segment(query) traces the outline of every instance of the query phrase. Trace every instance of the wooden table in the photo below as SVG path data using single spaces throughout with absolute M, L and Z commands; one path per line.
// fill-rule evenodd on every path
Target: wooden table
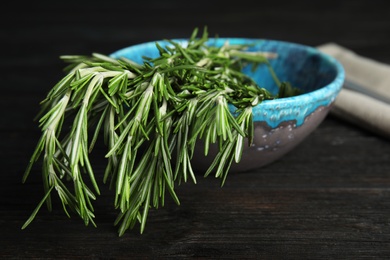
M 266 38 L 297 42 L 313 46 L 328 42 L 335 42 L 368 57 L 390 64 L 390 10 L 383 1 L 300 1 L 281 1 L 253 4 L 240 1 L 232 5 L 225 3 L 211 5 L 210 1 L 183 2 L 169 1 L 142 1 L 135 3 L 114 1 L 90 3 L 72 0 L 67 2 L 42 4 L 33 2 L 22 5 L 15 2 L 2 9 L 0 38 L 2 45 L 0 112 L 2 120 L 0 124 L 1 142 L 0 233 L 0 259 L 50 258 L 61 259 L 144 259 L 153 258 L 182 259 L 186 258 L 273 259 L 356 259 L 360 258 L 381 259 L 390 258 L 390 141 L 337 118 L 330 114 L 318 128 L 293 151 L 275 163 L 250 172 L 229 175 L 225 185 L 220 188 L 220 182 L 212 177 L 204 178 L 200 172 L 197 185 L 190 182 L 181 185 L 176 189 L 182 205 L 178 206 L 168 197 L 164 208 L 150 211 L 145 231 L 141 236 L 137 227 L 119 238 L 113 223 L 118 212 L 113 208 L 113 193 L 100 181 L 102 192 L 95 203 L 97 227 L 87 226 L 73 213 L 70 219 L 65 215 L 59 202 L 55 200 L 52 213 L 42 208 L 33 223 L 23 231 L 21 227 L 43 195 L 39 167 L 35 168 L 25 185 L 20 180 L 40 133 L 33 120 L 46 93 L 62 76 L 63 63 L 58 56 L 65 54 L 89 54 L 93 52 L 108 54 L 118 49 L 141 42 L 166 38 L 188 37 L 194 28 L 207 25 L 211 36 Z M 98 159 L 94 168 L 103 170 L 104 161 Z

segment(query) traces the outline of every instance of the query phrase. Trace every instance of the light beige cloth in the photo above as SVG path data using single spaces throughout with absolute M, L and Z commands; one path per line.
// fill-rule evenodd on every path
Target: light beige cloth
M 360 55 L 346 48 L 335 43 L 327 43 L 316 47 L 322 52 L 334 57 L 343 65 L 345 72 L 345 82 L 340 93 L 336 98 L 334 106 L 330 112 L 338 117 L 357 125 L 374 133 L 390 139 L 390 65 L 379 62 Z

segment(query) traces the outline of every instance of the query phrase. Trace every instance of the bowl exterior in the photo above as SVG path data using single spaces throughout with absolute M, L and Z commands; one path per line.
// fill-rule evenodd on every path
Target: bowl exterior
M 254 139 L 252 145 L 249 146 L 248 142 L 245 143 L 241 160 L 239 163 L 233 163 L 230 169 L 230 172 L 243 172 L 262 167 L 276 161 L 289 152 L 298 145 L 311 133 L 317 128 L 324 119 L 330 110 L 332 105 L 320 107 L 306 117 L 303 123 L 298 126 L 295 120 L 284 121 L 275 127 L 271 127 L 266 121 L 254 121 Z M 195 155 L 192 160 L 195 169 L 200 172 L 205 172 L 211 164 L 217 152 L 217 146 L 212 146 L 209 151 L 208 156 L 204 156 L 204 146 L 202 142 L 197 143 Z

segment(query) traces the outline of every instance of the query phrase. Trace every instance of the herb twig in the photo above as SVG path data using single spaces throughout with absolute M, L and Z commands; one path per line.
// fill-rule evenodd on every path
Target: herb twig
M 45 195 L 23 227 L 28 227 L 45 201 L 51 209 L 51 194 L 56 191 L 67 215 L 69 210 L 77 213 L 87 225 L 94 222 L 93 200 L 100 194 L 99 187 L 89 156 L 95 145 L 101 138 L 107 147 L 107 163 L 103 179 L 115 192 L 114 206 L 120 211 L 114 224 L 119 226 L 119 236 L 140 222 L 140 233 L 144 231 L 149 209 L 164 206 L 166 191 L 176 203 L 181 204 L 175 192 L 175 185 L 190 180 L 196 184 L 196 176 L 191 164 L 197 142 L 202 138 L 205 144 L 204 154 L 208 154 L 210 145 L 216 144 L 220 149 L 205 177 L 212 173 L 224 183 L 232 162 L 240 162 L 245 138 L 251 144 L 253 140 L 253 127 L 252 108 L 264 100 L 278 97 L 258 85 L 241 71 L 247 63 L 269 66 L 268 59 L 270 54 L 245 52 L 248 46 L 238 45 L 209 46 L 207 29 L 199 38 L 196 28 L 185 46 L 168 39 L 169 46 L 164 48 L 156 43 L 161 55 L 156 58 L 144 57 L 144 64 L 137 64 L 125 58 L 116 59 L 97 53 L 87 56 L 61 56 L 69 64 L 66 68 L 67 75 L 55 85 L 43 101 L 39 119 L 42 134 L 23 177 L 23 183 L 27 178 L 32 168 L 39 158 L 43 158 L 42 172 Z M 284 94 L 291 94 L 291 86 L 278 82 Z M 237 107 L 236 116 L 229 111 L 229 103 Z

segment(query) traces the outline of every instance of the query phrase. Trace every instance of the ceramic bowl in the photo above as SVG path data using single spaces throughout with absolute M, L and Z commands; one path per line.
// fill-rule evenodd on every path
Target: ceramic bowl
M 207 43 L 219 46 L 227 41 L 231 44 L 254 44 L 249 51 L 260 51 L 276 53 L 278 58 L 270 59 L 271 65 L 281 81 L 287 81 L 302 90 L 303 94 L 297 96 L 264 101 L 255 107 L 253 111 L 255 130 L 254 142 L 252 146 L 245 145 L 241 161 L 233 164 L 230 171 L 234 172 L 251 170 L 265 166 L 277 160 L 290 151 L 299 144 L 311 133 L 317 128 L 327 115 L 343 85 L 345 74 L 342 65 L 332 57 L 321 52 L 316 48 L 296 43 L 264 39 L 238 38 L 211 38 Z M 142 63 L 142 56 L 155 57 L 159 54 L 154 42 L 147 42 L 128 47 L 117 51 L 110 55 L 115 58 L 125 57 L 139 63 Z M 253 72 L 248 68 L 243 71 L 251 77 L 261 86 L 275 93 L 278 88 L 275 84 L 267 69 L 261 67 Z M 216 151 L 211 151 L 207 157 L 203 156 L 202 142 L 198 146 L 199 151 L 195 154 L 192 162 L 194 167 L 198 171 L 205 171 L 212 161 Z M 185 43 L 186 39 L 177 39 L 176 41 Z M 158 42 L 163 46 L 167 44 L 163 41 Z M 235 107 L 231 106 L 231 110 L 233 113 Z

